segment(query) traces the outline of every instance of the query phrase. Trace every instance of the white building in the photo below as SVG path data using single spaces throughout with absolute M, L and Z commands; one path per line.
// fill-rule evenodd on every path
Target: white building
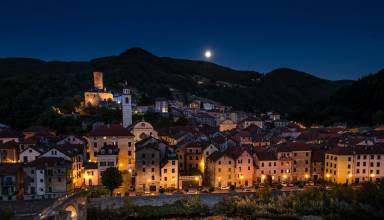
M 162 113 L 168 113 L 168 101 L 166 99 L 162 98 L 157 98 L 155 101 L 155 112 Z
M 123 127 L 125 128 L 129 127 L 132 123 L 132 103 L 130 91 L 128 88 L 124 88 L 123 90 L 122 101 L 122 105 L 123 123 Z

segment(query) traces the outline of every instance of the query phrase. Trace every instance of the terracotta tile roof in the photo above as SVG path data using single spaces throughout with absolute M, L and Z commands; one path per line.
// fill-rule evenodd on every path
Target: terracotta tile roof
M 72 162 L 64 159 L 65 158 L 49 157 L 40 157 L 35 160 L 24 165 L 26 167 L 30 167 L 45 168 L 49 166 L 52 167 L 65 167 L 70 168 L 72 164 Z
M 300 151 L 311 151 L 311 149 L 309 145 L 303 142 L 288 142 L 278 145 L 276 145 L 278 153 L 279 152 L 283 152 Z
M 240 121 L 239 123 L 242 123 L 248 121 L 261 121 L 261 119 L 260 118 L 256 118 L 256 117 L 251 116 L 249 117 L 248 117 Z
M 20 133 L 12 129 L 8 128 L 6 129 L 1 129 L 0 132 L 0 138 L 18 138 L 22 135 Z
M 340 155 L 346 155 L 365 154 L 384 154 L 384 145 L 378 144 L 376 144 L 372 146 L 361 146 L 341 147 L 336 147 L 330 150 L 326 151 L 326 153 Z
M 224 156 L 225 153 L 223 152 L 217 151 L 213 153 L 207 158 L 207 159 L 211 161 L 214 161 L 215 162 L 223 156 Z
M 22 164 L 18 163 L 0 163 L 0 176 L 3 175 L 15 175 L 19 172 L 21 172 Z
M 245 151 L 247 151 L 246 148 L 242 147 L 234 146 L 232 147 L 228 147 L 225 151 L 221 152 L 217 151 L 213 153 L 213 154 L 208 157 L 208 160 L 215 161 L 216 161 L 222 157 L 223 156 L 227 156 L 235 160 Z
M 113 124 L 111 125 L 104 125 L 97 127 L 90 132 L 89 135 L 90 136 L 134 136 L 129 128 L 124 128 L 122 125 L 118 124 Z
M 42 126 L 31 126 L 23 130 L 25 132 L 55 132 L 55 131 L 49 128 Z
M 83 145 L 73 145 L 67 144 L 65 145 L 58 145 L 54 147 L 56 149 L 61 152 L 70 157 L 76 156 L 84 153 L 85 146 Z
M 214 138 L 213 137 L 212 142 L 219 144 L 222 144 L 226 142 L 226 138 L 222 136 L 218 136 Z
M 324 162 L 325 158 L 325 151 L 321 150 L 315 150 L 311 152 L 311 162 Z
M 1 143 L 0 144 L 0 149 L 18 149 L 18 145 L 19 147 L 18 143 L 17 143 L 13 141 L 7 141 L 9 142 Z
M 235 160 L 245 151 L 247 151 L 246 148 L 242 147 L 234 146 L 230 147 L 228 147 L 225 151 L 224 153 Z
M 257 150 L 259 151 L 255 151 L 255 153 L 257 157 L 260 161 L 268 161 L 277 160 L 277 156 L 275 152 L 266 150 Z
M 153 137 L 148 137 L 136 143 L 136 151 L 137 151 L 144 148 L 152 148 L 156 150 L 160 150 L 159 148 L 159 144 L 162 144 L 160 143 L 167 145 L 165 142 L 160 140 Z
M 196 141 L 192 141 L 185 145 L 185 148 L 198 148 L 202 149 L 204 148 L 204 144 L 202 142 Z

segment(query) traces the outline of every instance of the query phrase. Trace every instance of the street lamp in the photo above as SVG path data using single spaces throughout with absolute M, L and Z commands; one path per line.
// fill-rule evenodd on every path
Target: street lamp
M 374 172 L 373 174 L 372 172 L 370 175 L 370 181 L 373 181 L 373 179 L 375 176 Z
M 329 180 L 331 175 L 328 173 L 326 175 L 328 182 Z
M 264 181 L 266 177 L 267 176 L 263 175 L 261 177 L 261 181 L 264 182 Z

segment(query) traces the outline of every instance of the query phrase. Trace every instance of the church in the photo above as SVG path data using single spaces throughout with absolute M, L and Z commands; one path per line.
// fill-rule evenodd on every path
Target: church
M 122 113 L 123 119 L 121 124 L 114 124 L 102 125 L 95 128 L 88 134 L 89 146 L 89 160 L 92 162 L 97 162 L 98 165 L 113 167 L 118 167 L 120 171 L 127 171 L 132 172 L 135 168 L 135 144 L 140 141 L 148 137 L 158 138 L 158 134 L 151 124 L 142 120 L 132 125 L 132 103 L 130 90 L 124 86 L 122 96 Z M 111 157 L 110 155 L 106 156 L 105 152 L 109 151 L 113 152 L 119 152 L 114 156 L 118 158 Z M 114 151 L 113 148 L 117 149 Z
M 101 72 L 93 72 L 94 85 L 92 89 L 89 90 L 84 93 L 85 101 L 85 106 L 99 106 L 101 102 L 109 102 L 113 100 L 113 94 L 104 87 L 103 82 L 103 73 Z

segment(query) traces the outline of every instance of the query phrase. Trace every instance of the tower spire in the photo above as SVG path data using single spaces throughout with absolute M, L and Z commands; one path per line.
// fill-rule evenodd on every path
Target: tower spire
M 122 101 L 122 109 L 123 123 L 123 127 L 125 128 L 129 127 L 132 123 L 132 105 L 131 94 L 129 89 L 127 86 L 127 81 L 126 81 L 123 88 Z

